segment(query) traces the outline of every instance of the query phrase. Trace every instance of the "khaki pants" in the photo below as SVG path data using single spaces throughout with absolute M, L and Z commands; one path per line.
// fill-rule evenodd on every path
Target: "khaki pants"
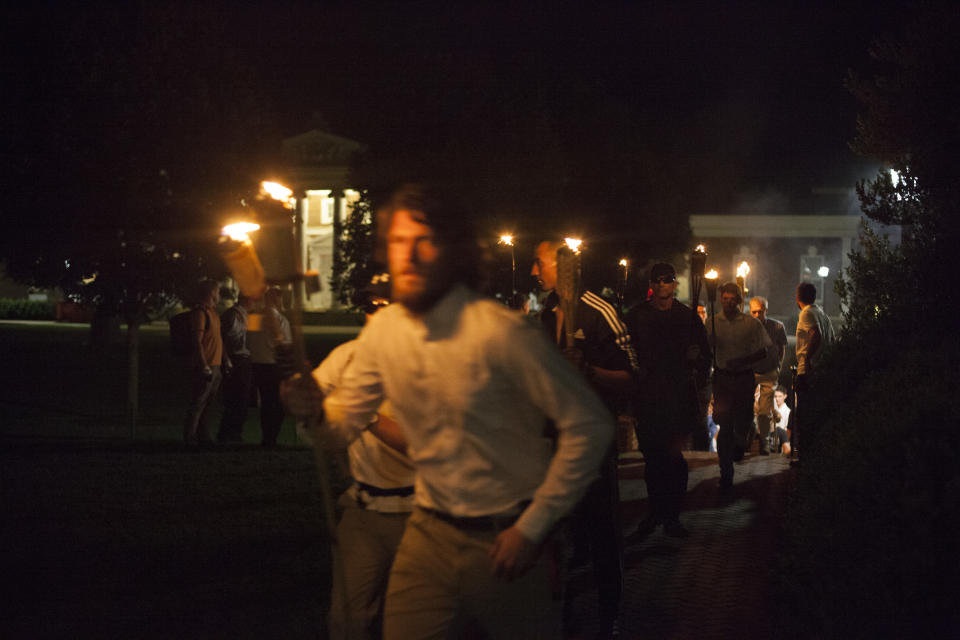
M 339 501 L 344 508 L 337 530 L 340 554 L 335 554 L 329 625 L 329 633 L 331 640 L 349 637 L 353 640 L 374 640 L 380 637 L 380 617 L 390 568 L 403 532 L 408 513 L 381 513 L 360 508 L 348 495 L 344 494 Z M 348 637 L 343 606 L 345 597 L 349 606 L 350 632 Z M 345 579 L 345 585 L 340 581 L 341 574 Z M 339 565 L 342 561 L 342 573 Z
M 759 388 L 759 393 L 754 407 L 756 418 L 760 450 L 768 450 L 768 437 L 772 429 L 773 422 L 772 417 L 774 407 L 773 388 L 777 384 L 779 373 L 775 370 L 770 372 L 755 375 L 755 380 Z
M 415 509 L 409 519 L 390 574 L 384 616 L 384 640 L 440 640 L 459 637 L 468 627 L 480 627 L 491 640 L 503 638 L 552 639 L 560 637 L 560 602 L 554 602 L 546 554 L 541 555 L 535 567 L 519 578 L 508 582 L 493 577 L 488 552 L 498 532 L 462 530 L 420 509 Z

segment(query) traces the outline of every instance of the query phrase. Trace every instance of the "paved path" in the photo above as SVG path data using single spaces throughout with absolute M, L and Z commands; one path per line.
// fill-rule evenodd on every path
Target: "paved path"
M 771 572 L 785 498 L 793 477 L 787 459 L 779 455 L 751 456 L 736 466 L 734 496 L 723 501 L 716 486 L 720 475 L 715 453 L 685 452 L 690 468 L 687 502 L 680 519 L 692 534 L 684 540 L 665 536 L 660 528 L 644 540 L 629 536 L 647 509 L 642 459 L 637 453 L 621 456 L 620 475 L 622 520 L 626 537 L 624 554 L 625 586 L 620 623 L 621 639 L 712 639 L 773 637 L 776 633 L 776 616 L 769 597 Z M 571 593 L 588 639 L 596 628 L 596 592 L 590 567 L 581 567 L 574 572 Z

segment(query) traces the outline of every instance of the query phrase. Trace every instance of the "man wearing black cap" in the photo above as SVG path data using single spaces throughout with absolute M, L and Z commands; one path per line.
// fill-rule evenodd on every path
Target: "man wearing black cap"
M 677 282 L 675 268 L 666 262 L 653 265 L 650 274 L 651 299 L 628 313 L 627 325 L 634 342 L 640 368 L 639 384 L 635 406 L 638 421 L 637 428 L 638 445 L 644 456 L 649 505 L 649 513 L 636 530 L 638 535 L 647 536 L 662 524 L 667 535 L 684 538 L 689 534 L 678 519 L 687 488 L 688 468 L 682 453 L 685 441 L 699 422 L 700 413 L 697 390 L 706 384 L 710 366 L 710 351 L 703 323 L 695 312 L 674 298 Z

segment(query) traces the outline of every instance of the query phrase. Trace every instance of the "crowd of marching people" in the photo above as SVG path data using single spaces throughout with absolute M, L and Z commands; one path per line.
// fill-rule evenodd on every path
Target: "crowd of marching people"
M 291 340 L 278 291 L 271 289 L 259 304 L 243 296 L 218 319 L 215 289 L 206 288 L 193 313 L 195 381 L 184 433 L 188 444 L 212 441 L 202 419 L 222 376 L 226 408 L 218 440 L 238 442 L 252 388 L 260 397 L 263 445 L 273 446 L 285 412 L 297 417 L 303 438 L 346 451 L 352 484 L 340 499 L 329 631 L 332 638 L 579 637 L 578 624 L 563 596 L 570 563 L 590 561 L 596 577 L 602 637 L 616 637 L 623 579 L 623 537 L 618 512 L 616 423 L 632 423 L 644 462 L 649 508 L 633 535 L 643 537 L 662 527 L 664 534 L 682 539 L 690 534 L 681 520 L 689 476 L 684 451 L 701 439 L 718 453 L 721 498 L 734 492 L 734 469 L 755 441 L 759 456 L 781 451 L 799 461 L 803 411 L 810 390 L 809 379 L 834 333 L 810 283 L 797 286 L 796 374 L 789 389 L 780 383 L 788 340 L 782 323 L 768 316 L 768 301 L 760 296 L 747 300 L 735 281 L 718 287 L 720 309 L 708 317 L 677 300 L 678 275 L 674 265 L 659 261 L 649 271 L 648 299 L 622 313 L 602 295 L 579 286 L 579 254 L 548 233 L 537 246 L 531 270 L 542 292 L 536 323 L 525 305 L 505 305 L 479 293 L 481 255 L 466 212 L 439 191 L 408 184 L 385 203 L 387 270 L 375 275 L 359 300 L 368 320 L 358 338 L 336 349 L 311 374 L 280 378 L 276 347 Z M 253 331 L 249 317 L 256 308 L 261 322 Z

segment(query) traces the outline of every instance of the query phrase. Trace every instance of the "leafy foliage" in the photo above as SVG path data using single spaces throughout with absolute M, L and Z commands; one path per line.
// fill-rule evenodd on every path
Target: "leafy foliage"
M 376 238 L 374 231 L 373 203 L 368 191 L 363 191 L 347 217 L 336 243 L 333 259 L 332 275 L 329 284 L 333 291 L 334 299 L 342 305 L 350 306 L 354 304 L 355 294 L 364 288 L 369 282 L 377 267 L 374 260 L 374 249 Z
M 960 24 L 960 11 L 953 7 L 922 12 L 898 39 L 879 42 L 872 51 L 876 67 L 869 78 L 852 74 L 848 84 L 864 105 L 855 146 L 861 153 L 879 159 L 899 174 L 896 182 L 887 170 L 857 186 L 865 215 L 881 223 L 904 225 L 904 240 L 896 246 L 864 225 L 860 250 L 851 256 L 851 266 L 837 288 L 846 306 L 838 343 L 819 370 L 804 426 L 803 467 L 788 515 L 784 554 L 778 571 L 779 599 L 790 603 L 783 620 L 793 637 L 864 638 L 908 636 L 950 637 L 960 626 L 954 595 L 960 587 L 958 528 L 960 521 L 960 437 L 954 373 L 960 356 L 955 320 L 960 300 L 956 275 L 957 219 L 960 197 L 955 150 L 960 142 L 960 95 L 956 83 L 960 53 L 955 33 Z
M 4 319 L 19 320 L 53 320 L 55 312 L 55 303 L 48 301 L 0 298 L 0 318 Z

